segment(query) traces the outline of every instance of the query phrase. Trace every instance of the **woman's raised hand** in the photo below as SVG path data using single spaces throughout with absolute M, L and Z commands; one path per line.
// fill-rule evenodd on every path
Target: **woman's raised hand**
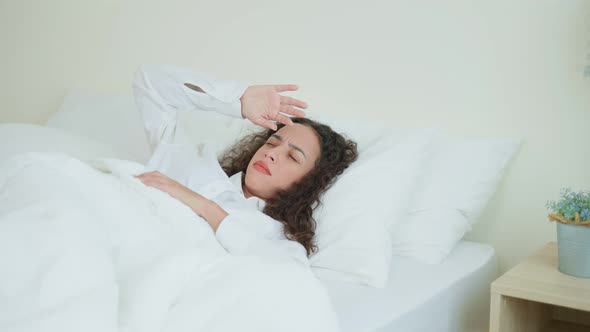
M 275 121 L 288 125 L 294 124 L 286 114 L 301 117 L 305 116 L 304 112 L 297 108 L 308 108 L 305 102 L 286 96 L 279 95 L 280 92 L 291 91 L 296 91 L 298 86 L 290 84 L 285 85 L 257 85 L 248 87 L 240 99 L 241 101 L 242 115 L 253 123 L 276 131 L 277 127 Z

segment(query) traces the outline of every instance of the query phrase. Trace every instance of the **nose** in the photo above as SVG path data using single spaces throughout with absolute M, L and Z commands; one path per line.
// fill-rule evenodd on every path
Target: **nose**
M 276 159 L 275 155 L 273 151 L 268 151 L 266 152 L 265 153 L 265 159 L 271 158 L 270 159 L 273 164 L 274 162 L 275 164 Z

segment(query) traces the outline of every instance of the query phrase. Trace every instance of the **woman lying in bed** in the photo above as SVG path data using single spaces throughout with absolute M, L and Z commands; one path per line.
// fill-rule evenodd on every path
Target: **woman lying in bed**
M 135 176 L 145 184 L 166 192 L 188 206 L 211 226 L 217 239 L 227 251 L 233 254 L 275 254 L 289 257 L 308 265 L 308 256 L 318 250 L 314 244 L 315 222 L 311 213 L 319 203 L 321 196 L 358 156 L 356 143 L 335 132 L 328 126 L 303 117 L 306 103 L 278 93 L 297 90 L 296 85 L 275 85 L 247 86 L 235 81 L 221 81 L 185 68 L 169 66 L 141 66 L 136 73 L 133 86 L 135 96 L 153 152 L 146 168 L 154 170 Z M 225 151 L 219 161 L 209 162 L 185 157 L 194 151 L 178 148 L 188 142 L 177 125 L 177 111 L 213 111 L 240 119 L 245 118 L 266 129 L 247 136 Z

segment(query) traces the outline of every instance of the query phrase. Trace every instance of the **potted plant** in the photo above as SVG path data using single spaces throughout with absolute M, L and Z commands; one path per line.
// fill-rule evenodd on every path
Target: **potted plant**
M 563 188 L 559 201 L 548 201 L 545 206 L 553 212 L 549 214 L 549 221 L 557 221 L 557 235 L 559 271 L 566 274 L 572 275 L 577 277 L 590 278 L 590 191 L 586 192 L 574 192 L 568 188 Z

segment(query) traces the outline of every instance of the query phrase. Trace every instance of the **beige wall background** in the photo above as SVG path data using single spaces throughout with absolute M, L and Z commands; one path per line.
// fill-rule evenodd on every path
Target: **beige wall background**
M 0 0 L 0 121 L 43 123 L 59 106 L 67 90 L 77 85 L 99 91 L 131 93 L 130 85 L 133 72 L 141 63 L 172 63 L 214 73 L 219 77 L 238 79 L 253 83 L 297 83 L 302 87 L 296 95 L 310 103 L 309 112 L 320 111 L 342 116 L 361 115 L 375 121 L 387 121 L 393 126 L 414 127 L 441 125 L 456 137 L 523 137 L 524 144 L 475 228 L 467 235 L 468 239 L 492 244 L 497 250 L 501 271 L 505 271 L 546 242 L 555 239 L 555 226 L 547 221 L 545 201 L 557 198 L 561 187 L 590 190 L 590 80 L 583 75 L 584 68 L 590 61 L 590 0 L 561 0 L 331 1 L 277 1 L 263 0 L 237 1 L 41 0 Z

